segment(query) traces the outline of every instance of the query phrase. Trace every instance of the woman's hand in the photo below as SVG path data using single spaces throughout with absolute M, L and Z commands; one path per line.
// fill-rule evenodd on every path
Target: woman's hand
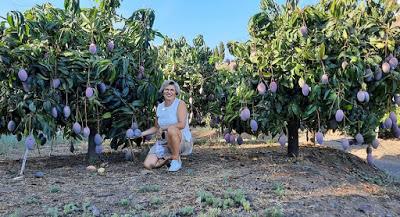
M 158 136 L 162 139 L 166 139 L 167 137 L 167 133 L 168 129 L 167 131 L 168 128 L 164 128 L 160 127 L 158 130 Z

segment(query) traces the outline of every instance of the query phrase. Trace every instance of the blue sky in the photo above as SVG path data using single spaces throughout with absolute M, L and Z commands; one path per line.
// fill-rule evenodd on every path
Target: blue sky
M 173 38 L 177 38 L 183 35 L 190 43 L 196 35 L 201 34 L 203 35 L 207 45 L 213 48 L 221 41 L 225 43 L 230 40 L 245 41 L 249 38 L 247 27 L 248 21 L 250 17 L 259 11 L 259 0 L 123 0 L 119 9 L 117 12 L 125 17 L 131 16 L 132 12 L 140 8 L 151 8 L 155 10 L 156 18 L 154 28 L 166 35 Z M 45 2 L 49 2 L 59 8 L 63 8 L 63 0 L 0 0 L 0 15 L 4 17 L 7 12 L 13 10 L 23 11 L 37 4 L 41 4 Z M 80 0 L 81 7 L 93 7 L 96 3 L 92 0 Z M 301 5 L 314 4 L 318 0 L 300 0 Z M 278 0 L 278 4 L 286 1 L 284 0 Z M 161 42 L 157 39 L 156 44 Z

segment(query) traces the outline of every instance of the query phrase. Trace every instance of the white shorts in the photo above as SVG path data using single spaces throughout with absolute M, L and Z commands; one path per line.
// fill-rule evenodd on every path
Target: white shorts
M 150 149 L 148 154 L 154 154 L 159 158 L 163 158 L 172 154 L 170 150 L 167 145 L 167 141 L 165 140 L 158 140 Z M 183 139 L 182 140 L 180 147 L 180 155 L 189 155 L 192 153 L 193 147 L 193 141 L 187 141 Z

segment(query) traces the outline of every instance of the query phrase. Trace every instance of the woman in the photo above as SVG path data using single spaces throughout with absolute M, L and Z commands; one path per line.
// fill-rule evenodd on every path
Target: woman
M 155 125 L 147 130 L 143 131 L 141 136 L 151 135 L 160 132 L 162 138 L 156 142 L 150 150 L 144 162 L 144 168 L 151 169 L 161 167 L 169 160 L 172 160 L 168 170 L 172 172 L 178 171 L 183 166 L 179 155 L 187 155 L 192 153 L 193 143 L 191 134 L 188 123 L 188 114 L 185 102 L 181 101 L 180 99 L 176 98 L 180 91 L 179 85 L 174 80 L 165 80 L 163 83 L 159 91 L 163 94 L 164 100 L 162 103 L 157 106 Z

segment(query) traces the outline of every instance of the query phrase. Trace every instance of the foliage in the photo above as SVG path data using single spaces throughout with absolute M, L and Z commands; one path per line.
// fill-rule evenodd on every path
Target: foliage
M 72 126 L 75 122 L 80 124 L 82 128 L 89 127 L 93 135 L 98 132 L 105 138 L 114 138 L 113 142 L 120 144 L 125 141 L 125 130 L 131 126 L 131 120 L 137 121 L 140 127 L 144 128 L 151 124 L 152 109 L 157 99 L 157 88 L 161 82 L 162 74 L 155 65 L 157 50 L 149 44 L 158 33 L 152 29 L 155 17 L 151 9 L 141 9 L 133 13 L 131 17 L 124 18 L 116 14 L 115 9 L 120 5 L 118 0 L 102 0 L 98 8 L 79 8 L 79 1 L 65 0 L 65 9 L 57 9 L 48 3 L 36 6 L 22 13 L 15 11 L 8 12 L 7 20 L 1 22 L 0 45 L 0 76 L 1 88 L 0 109 L 1 123 L 0 134 L 8 133 L 29 135 L 33 134 L 38 141 L 41 132 L 48 138 L 54 137 L 57 131 L 62 130 L 64 135 L 68 138 L 81 139 L 82 135 L 73 132 Z M 7 129 L 7 123 L 12 120 L 16 123 L 16 128 L 10 133 Z M 19 73 L 23 68 L 28 76 L 25 82 L 20 80 Z M 92 88 L 93 96 L 87 97 L 87 88 Z M 65 106 L 69 106 L 71 116 L 65 114 Z
M 237 92 L 229 96 L 224 124 L 234 129 L 239 133 L 244 131 L 257 134 L 261 132 L 274 135 L 288 132 L 287 128 L 290 120 L 298 121 L 300 128 L 324 133 L 329 129 L 338 129 L 352 136 L 359 133 L 364 136 L 365 143 L 370 144 L 376 137 L 375 129 L 380 126 L 380 121 L 385 114 L 395 110 L 394 96 L 400 92 L 400 74 L 397 66 L 392 66 L 386 74 L 383 64 L 399 55 L 399 27 L 392 25 L 395 20 L 395 15 L 398 10 L 398 5 L 382 1 L 343 1 L 339 0 L 323 1 L 316 5 L 306 7 L 302 9 L 297 6 L 297 1 L 288 1 L 286 5 L 280 6 L 269 0 L 264 0 L 261 5 L 263 10 L 250 19 L 249 26 L 250 39 L 247 43 L 229 42 L 228 49 L 237 59 L 238 68 L 236 76 L 238 85 L 231 88 Z M 248 124 L 250 120 L 239 121 L 239 112 L 242 107 L 248 107 L 251 111 L 251 119 L 255 119 L 259 126 L 257 132 L 252 132 Z M 356 97 L 360 90 L 368 93 L 369 99 L 362 102 Z M 344 120 L 340 122 L 335 120 L 335 112 L 340 109 L 344 111 Z M 266 85 L 267 91 L 263 94 L 256 93 L 259 83 Z M 274 81 L 277 86 L 276 93 L 268 88 Z
M 178 212 L 180 216 L 192 216 L 194 213 L 194 207 L 192 206 L 186 206 L 180 209 L 179 210 Z
M 197 192 L 198 201 L 204 203 L 209 206 L 216 208 L 219 208 L 228 209 L 232 207 L 238 207 L 242 206 L 245 211 L 250 211 L 250 202 L 247 200 L 243 191 L 239 189 L 238 190 L 234 190 L 229 188 L 224 193 L 223 197 L 214 196 L 211 192 L 205 191 L 201 191 Z
M 162 71 L 166 79 L 172 79 L 178 82 L 181 88 L 181 94 L 180 98 L 189 104 L 189 119 L 192 125 L 205 125 L 205 118 L 213 108 L 210 105 L 213 99 L 215 92 L 215 83 L 211 81 L 216 74 L 214 66 L 212 61 L 219 61 L 222 57 L 224 48 L 223 44 L 216 48 L 212 51 L 205 43 L 202 35 L 199 35 L 193 39 L 193 46 L 189 45 L 189 44 L 184 37 L 174 40 L 165 36 L 163 44 L 159 48 L 159 55 L 158 62 Z

